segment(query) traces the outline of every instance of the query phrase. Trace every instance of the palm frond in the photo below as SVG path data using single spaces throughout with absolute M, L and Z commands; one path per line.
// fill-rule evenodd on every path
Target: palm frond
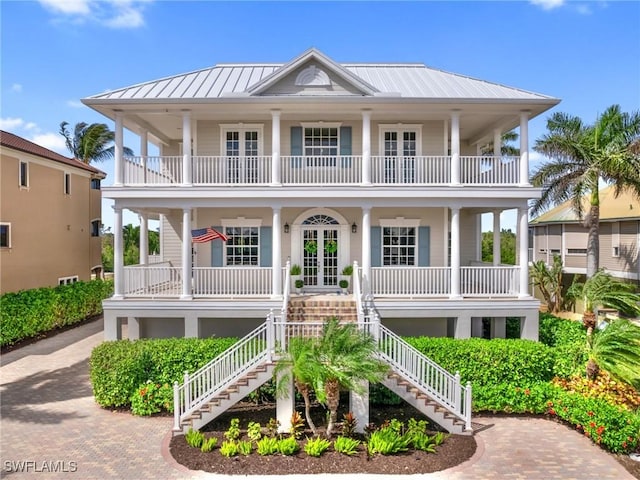
M 614 377 L 624 381 L 636 387 L 640 387 L 640 327 L 625 319 L 614 321 L 601 330 L 594 332 L 591 342 L 590 357 L 597 363 L 599 367 L 607 371 Z

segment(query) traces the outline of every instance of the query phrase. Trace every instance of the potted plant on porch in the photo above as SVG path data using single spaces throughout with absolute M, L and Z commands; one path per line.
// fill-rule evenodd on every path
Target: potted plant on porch
M 345 280 L 349 281 L 353 273 L 353 267 L 350 263 L 343 268 L 343 269 L 341 273 L 341 276 L 343 280 Z
M 349 284 L 348 280 L 344 279 L 342 279 L 339 281 L 339 285 L 342 290 L 343 295 L 348 293 L 348 291 Z
M 294 283 L 295 289 L 297 294 L 300 294 L 302 289 L 304 285 L 304 283 L 302 279 L 298 278 L 299 279 L 296 279 Z

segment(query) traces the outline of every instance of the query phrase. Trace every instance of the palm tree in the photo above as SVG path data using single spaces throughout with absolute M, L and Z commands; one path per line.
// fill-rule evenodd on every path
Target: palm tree
M 547 305 L 547 310 L 554 314 L 560 312 L 564 305 L 564 299 L 562 293 L 562 281 L 563 265 L 560 255 L 554 255 L 552 267 L 547 266 L 545 262 L 541 260 L 534 262 L 530 269 L 530 274 L 531 284 L 539 289 Z
M 329 419 L 326 431 L 326 436 L 330 437 L 337 419 L 337 414 L 341 389 L 353 391 L 357 393 L 362 393 L 361 381 L 378 382 L 384 377 L 389 367 L 375 356 L 377 346 L 374 338 L 366 332 L 359 329 L 356 323 L 345 323 L 341 324 L 338 318 L 333 317 L 324 324 L 322 335 L 314 347 L 323 369 L 322 375 L 316 379 L 315 389 L 318 400 L 325 404 L 329 410 Z
M 517 147 L 511 144 L 511 142 L 515 142 L 519 137 L 512 129 L 511 131 L 506 132 L 501 135 L 501 155 L 506 156 L 520 156 L 520 149 Z M 481 154 L 483 155 L 490 156 L 494 155 L 494 142 L 492 141 L 481 148 Z
M 95 123 L 89 124 L 82 122 L 76 124 L 72 135 L 67 128 L 69 124 L 64 120 L 60 125 L 60 134 L 65 137 L 65 143 L 69 151 L 72 153 L 73 157 L 87 164 L 94 162 L 101 162 L 115 157 L 115 148 L 113 144 L 115 140 L 115 134 L 105 123 Z M 123 153 L 126 155 L 133 155 L 133 151 L 127 147 L 123 147 Z
M 602 269 L 599 269 L 593 277 L 587 279 L 584 283 L 575 280 L 569 288 L 567 292 L 567 296 L 575 300 L 582 299 L 584 303 L 583 323 L 587 329 L 587 336 L 591 334 L 590 329 L 595 328 L 596 320 L 595 309 L 600 306 L 613 308 L 632 315 L 640 315 L 640 296 L 635 292 L 635 288 L 632 284 L 626 283 L 616 279 Z
M 551 116 L 547 122 L 548 133 L 536 141 L 534 150 L 552 159 L 539 167 L 534 173 L 531 181 L 533 185 L 543 188 L 541 198 L 534 203 L 532 214 L 536 215 L 552 205 L 571 200 L 574 212 L 588 229 L 587 256 L 587 277 L 592 277 L 597 272 L 599 265 L 599 185 L 600 181 L 614 184 L 616 197 L 624 188 L 630 188 L 640 197 L 640 156 L 634 147 L 640 137 L 640 113 L 636 112 L 631 113 L 621 112 L 619 105 L 613 105 L 597 118 L 595 124 L 587 125 L 578 117 L 559 112 Z M 588 213 L 584 215 L 585 206 L 582 201 L 584 196 L 588 197 Z
M 640 388 L 640 327 L 625 319 L 620 319 L 614 321 L 601 330 L 597 330 L 588 340 L 589 358 L 586 369 L 587 377 L 593 380 L 597 377 L 600 369 L 606 370 L 615 378 L 630 384 L 636 388 Z
M 317 435 L 317 430 L 315 425 L 311 418 L 310 411 L 311 405 L 310 396 L 312 391 L 312 387 L 321 375 L 321 366 L 316 355 L 315 346 L 316 339 L 311 338 L 295 337 L 290 339 L 286 352 L 283 353 L 276 366 L 275 371 L 277 380 L 276 389 L 278 396 L 283 396 L 286 391 L 286 387 L 293 377 L 294 384 L 297 390 L 303 398 L 305 405 L 305 417 L 308 424 L 314 435 Z

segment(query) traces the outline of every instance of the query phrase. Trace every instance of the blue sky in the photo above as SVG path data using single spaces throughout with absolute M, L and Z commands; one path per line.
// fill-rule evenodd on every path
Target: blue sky
M 545 120 L 552 111 L 565 111 L 591 123 L 610 104 L 620 104 L 624 111 L 640 110 L 640 1 L 613 1 L 607 2 L 554 0 L 475 2 L 265 2 L 77 0 L 4 1 L 0 3 L 1 29 L 1 96 L 0 127 L 63 154 L 68 154 L 58 130 L 61 122 L 111 122 L 80 103 L 80 99 L 108 90 L 222 63 L 235 62 L 287 62 L 313 45 L 338 62 L 420 62 L 433 67 L 557 97 L 563 101 L 553 110 L 530 122 L 530 144 L 545 132 Z M 109 174 L 106 185 L 112 183 L 113 161 L 95 165 Z M 106 226 L 112 225 L 112 211 L 105 202 L 102 216 Z M 126 136 L 125 143 L 136 151 L 140 145 L 136 136 Z M 532 154 L 534 166 L 540 158 Z

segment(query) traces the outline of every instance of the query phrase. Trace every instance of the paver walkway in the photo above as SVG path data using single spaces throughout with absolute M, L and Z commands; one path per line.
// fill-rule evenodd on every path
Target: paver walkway
M 88 373 L 88 358 L 93 347 L 102 341 L 102 321 L 94 322 L 2 355 L 0 371 L 1 418 L 0 439 L 1 457 L 0 478 L 74 479 L 218 479 L 231 477 L 187 471 L 174 463 L 165 449 L 171 424 L 170 418 L 140 418 L 126 413 L 103 410 L 93 400 Z M 477 417 L 473 420 L 490 427 L 476 434 L 480 446 L 471 461 L 447 471 L 417 476 L 421 479 L 573 479 L 624 480 L 633 478 L 621 465 L 583 436 L 559 424 L 541 419 L 498 417 Z M 353 479 L 354 475 L 298 475 L 286 479 L 335 478 Z M 264 477 L 276 479 L 282 476 Z

